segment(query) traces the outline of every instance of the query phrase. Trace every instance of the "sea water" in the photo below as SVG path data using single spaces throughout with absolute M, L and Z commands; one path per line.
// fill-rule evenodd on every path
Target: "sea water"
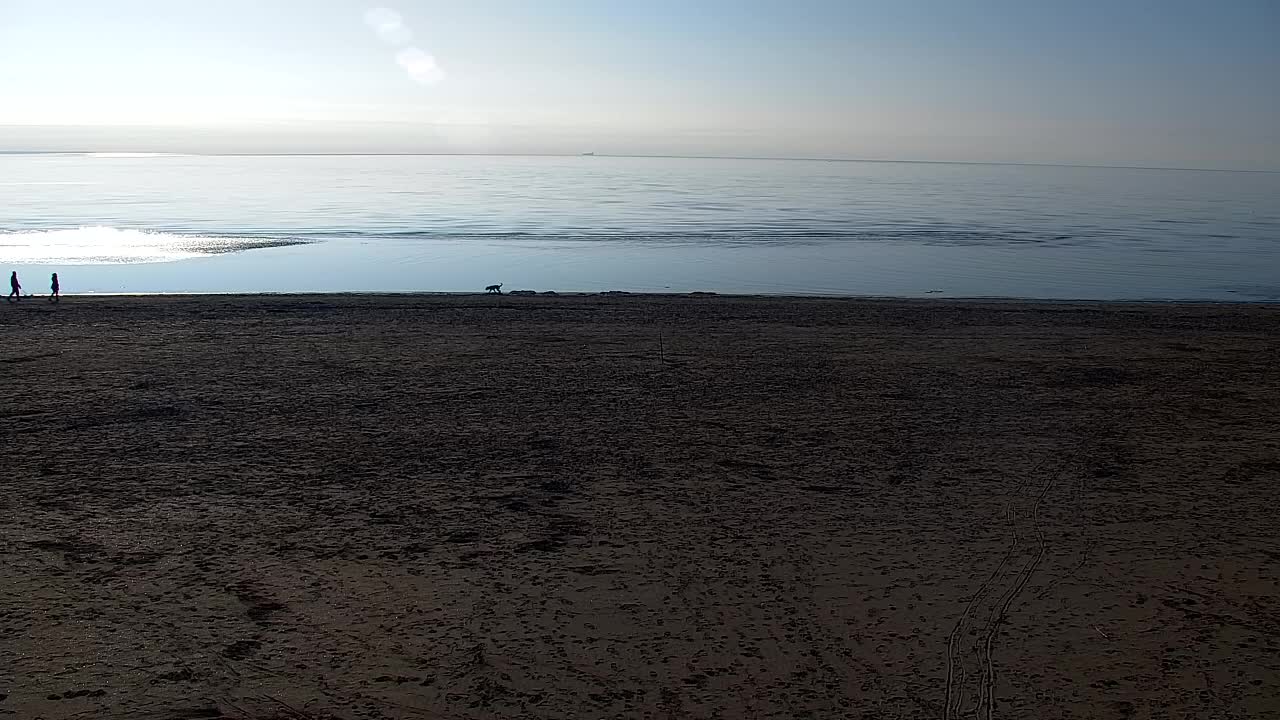
M 65 293 L 379 291 L 469 292 L 500 281 L 506 290 L 625 291 L 1073 299 L 1280 300 L 1280 173 L 1045 166 L 687 158 L 455 156 L 250 156 L 45 154 L 0 156 L 0 268 L 17 270 L 29 291 L 43 293 L 49 272 L 59 272 Z

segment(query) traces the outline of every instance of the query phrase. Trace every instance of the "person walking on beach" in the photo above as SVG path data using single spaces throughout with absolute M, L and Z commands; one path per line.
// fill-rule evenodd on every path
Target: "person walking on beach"
M 51 275 L 51 293 L 49 297 L 49 302 L 56 303 L 60 301 L 60 286 L 58 276 L 56 272 Z
M 21 286 L 16 271 L 12 271 L 10 281 L 11 291 L 7 299 L 10 303 L 21 299 Z

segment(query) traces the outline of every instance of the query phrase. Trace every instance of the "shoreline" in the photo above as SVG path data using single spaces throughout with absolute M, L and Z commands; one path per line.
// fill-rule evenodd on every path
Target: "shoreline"
M 61 298 L 80 300 L 126 298 L 162 298 L 185 299 L 208 298 L 277 298 L 282 299 L 305 298 L 505 298 L 521 300 L 568 298 L 665 298 L 745 300 L 871 302 L 876 303 L 904 303 L 1045 305 L 1156 306 L 1204 306 L 1280 308 L 1280 300 L 1228 300 L 1160 298 L 1134 299 L 1045 298 L 1003 296 L 943 296 L 933 297 L 878 295 L 817 295 L 754 293 L 618 291 L 535 291 L 531 294 L 504 292 L 501 296 L 477 291 L 299 291 L 265 292 L 175 292 L 63 293 Z M 23 300 L 47 300 L 48 295 L 23 295 Z

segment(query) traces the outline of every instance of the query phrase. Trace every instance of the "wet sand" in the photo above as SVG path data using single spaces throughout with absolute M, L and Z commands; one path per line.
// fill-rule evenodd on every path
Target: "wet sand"
M 1280 717 L 1280 365 L 1280 307 L 979 303 L 707 297 L 220 297 L 74 298 L 0 306 L 0 442 L 0 715 L 25 719 L 270 717 L 405 718 L 1255 718 Z

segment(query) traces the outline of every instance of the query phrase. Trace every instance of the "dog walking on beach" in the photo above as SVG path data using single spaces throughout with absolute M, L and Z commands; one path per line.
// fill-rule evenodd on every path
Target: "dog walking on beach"
M 10 281 L 11 291 L 7 299 L 10 303 L 21 299 L 21 291 L 22 287 L 19 281 L 16 271 L 12 271 Z
M 501 289 L 503 283 L 493 284 L 485 287 L 486 293 L 491 293 L 502 294 Z
M 49 297 L 49 302 L 54 303 L 58 303 L 60 300 L 60 285 L 58 275 L 56 272 L 51 274 L 51 293 Z

